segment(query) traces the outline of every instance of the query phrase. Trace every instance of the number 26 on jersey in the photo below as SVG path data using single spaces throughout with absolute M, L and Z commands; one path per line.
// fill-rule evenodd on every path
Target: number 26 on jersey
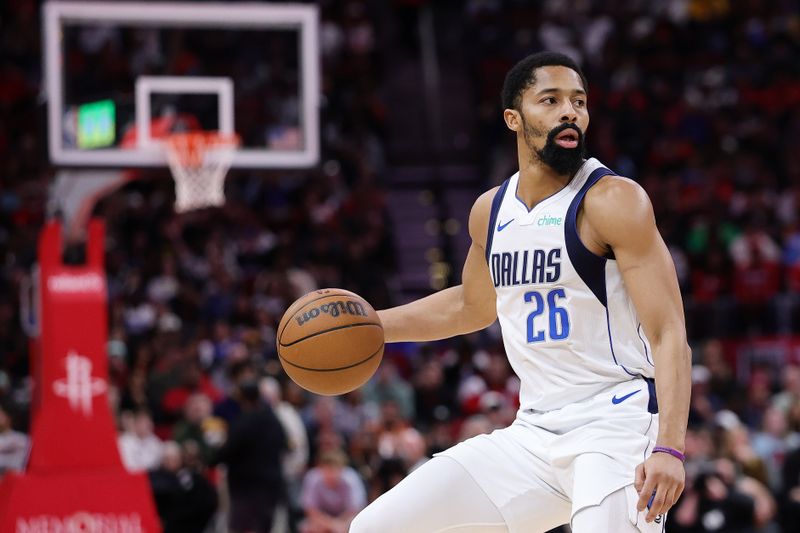
M 565 292 L 563 288 L 556 288 L 544 293 L 537 291 L 529 291 L 524 294 L 524 302 L 534 305 L 527 317 L 527 343 L 543 342 L 547 340 L 555 341 L 567 339 L 570 332 L 570 321 L 567 309 L 558 306 L 559 300 L 565 298 Z M 541 316 L 543 320 L 535 320 Z

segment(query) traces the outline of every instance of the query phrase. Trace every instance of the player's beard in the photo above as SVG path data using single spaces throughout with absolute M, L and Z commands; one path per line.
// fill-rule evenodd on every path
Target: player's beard
M 582 165 L 585 159 L 585 145 L 583 132 L 576 125 L 569 123 L 563 124 L 551 130 L 547 135 L 545 146 L 541 149 L 537 149 L 533 144 L 534 137 L 543 135 L 544 131 L 538 130 L 531 125 L 527 124 L 523 118 L 524 133 L 525 141 L 532 156 L 536 155 L 544 163 L 549 166 L 559 175 L 572 176 Z M 578 145 L 574 148 L 564 148 L 555 143 L 555 137 L 567 129 L 571 129 L 576 132 L 578 139 Z

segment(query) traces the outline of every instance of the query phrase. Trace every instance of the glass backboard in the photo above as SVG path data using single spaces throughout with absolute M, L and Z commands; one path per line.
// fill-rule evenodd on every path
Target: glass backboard
M 295 4 L 209 3 L 49 2 L 44 5 L 45 71 L 48 105 L 49 155 L 55 165 L 126 167 L 167 166 L 160 140 L 168 133 L 185 130 L 202 129 L 237 133 L 242 139 L 231 166 L 241 168 L 305 167 L 316 164 L 319 156 L 319 77 L 318 15 L 316 6 Z

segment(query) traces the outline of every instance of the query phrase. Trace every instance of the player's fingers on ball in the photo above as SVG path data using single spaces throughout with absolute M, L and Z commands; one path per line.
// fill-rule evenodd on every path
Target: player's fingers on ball
M 635 476 L 634 487 L 637 492 L 641 492 L 644 482 L 645 477 L 644 472 L 644 464 L 640 463 L 635 470 Z

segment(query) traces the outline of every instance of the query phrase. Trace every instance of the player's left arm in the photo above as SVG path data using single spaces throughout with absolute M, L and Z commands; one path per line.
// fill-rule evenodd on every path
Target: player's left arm
M 683 307 L 675 268 L 667 247 L 658 231 L 651 202 L 643 189 L 633 181 L 615 176 L 607 176 L 590 190 L 584 202 L 584 213 L 591 228 L 591 233 L 600 245 L 613 251 L 626 288 L 651 345 L 655 368 L 657 394 L 659 406 L 659 430 L 656 445 L 670 447 L 683 453 L 688 418 L 691 383 L 691 354 L 686 337 Z M 636 488 L 640 493 L 639 510 L 643 511 L 656 491 L 646 518 L 648 522 L 669 509 L 679 497 L 684 487 L 685 477 L 683 466 L 680 460 L 666 453 L 654 453 L 636 469 Z

